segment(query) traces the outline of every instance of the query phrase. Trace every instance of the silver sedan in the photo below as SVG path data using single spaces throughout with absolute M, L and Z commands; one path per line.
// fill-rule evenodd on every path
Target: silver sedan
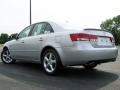
M 69 66 L 82 65 L 87 69 L 91 69 L 102 63 L 115 61 L 118 53 L 113 36 L 111 33 L 105 30 L 93 29 L 92 28 L 84 29 L 68 27 L 65 26 L 54 22 L 45 21 L 45 22 L 36 23 L 31 25 L 27 27 L 22 31 L 18 34 L 13 36 L 14 39 L 4 44 L 3 50 L 1 54 L 1 58 L 2 60 L 5 64 L 9 64 L 13 63 L 17 60 L 22 60 L 35 61 L 40 62 L 45 72 L 50 75 L 56 74 L 63 66 Z

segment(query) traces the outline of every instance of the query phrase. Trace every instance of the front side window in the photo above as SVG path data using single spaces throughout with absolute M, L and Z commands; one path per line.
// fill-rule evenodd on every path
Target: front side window
M 21 38 L 28 37 L 31 29 L 33 27 L 31 26 L 30 26 L 26 28 L 21 32 L 20 33 L 18 37 Z

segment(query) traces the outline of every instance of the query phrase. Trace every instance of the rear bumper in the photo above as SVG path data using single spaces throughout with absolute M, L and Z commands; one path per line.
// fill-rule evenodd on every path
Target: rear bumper
M 97 60 L 92 60 L 87 62 L 87 63 L 94 62 L 98 64 L 103 63 L 112 62 L 116 61 L 116 58 L 111 58 L 113 59 L 109 59 Z
M 96 48 L 92 49 L 94 48 L 90 49 L 80 49 L 72 47 L 66 47 L 62 48 L 62 53 L 60 53 L 61 60 L 63 65 L 65 66 L 72 65 L 79 65 L 87 63 L 93 61 L 98 63 L 102 63 L 115 61 L 118 54 L 118 49 L 116 47 L 110 48 Z

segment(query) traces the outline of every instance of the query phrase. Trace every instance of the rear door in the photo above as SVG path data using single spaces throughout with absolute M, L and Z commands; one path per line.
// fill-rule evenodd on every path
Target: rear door
M 45 22 L 41 22 L 43 23 L 39 23 L 35 24 L 34 28 L 31 33 L 30 36 L 31 37 L 26 38 L 25 42 L 25 46 L 26 52 L 27 60 L 38 60 L 36 61 L 40 60 L 40 54 L 43 46 L 46 41 L 47 37 L 49 33 L 53 32 L 52 29 L 51 29 L 49 24 Z
M 46 24 L 44 23 L 38 23 L 40 24 L 35 24 L 34 28 L 31 33 L 30 36 L 31 37 L 26 38 L 25 41 L 25 47 L 26 53 L 25 51 L 26 56 L 26 60 L 39 60 L 40 56 L 40 52 L 42 44 L 44 40 L 43 36 L 42 38 L 42 33 L 43 33 L 46 26 Z

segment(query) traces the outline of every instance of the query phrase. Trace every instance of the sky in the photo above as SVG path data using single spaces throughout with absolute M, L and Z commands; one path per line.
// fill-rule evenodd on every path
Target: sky
M 100 24 L 107 19 L 111 18 L 115 16 L 120 15 L 120 0 L 32 0 L 32 23 L 49 20 L 50 21 L 55 21 L 63 23 L 68 23 L 66 24 L 78 26 L 85 28 L 100 28 Z M 14 33 L 18 33 L 22 30 L 27 26 L 29 25 L 29 0 L 0 0 L 0 33 L 6 33 L 10 35 L 10 34 Z

